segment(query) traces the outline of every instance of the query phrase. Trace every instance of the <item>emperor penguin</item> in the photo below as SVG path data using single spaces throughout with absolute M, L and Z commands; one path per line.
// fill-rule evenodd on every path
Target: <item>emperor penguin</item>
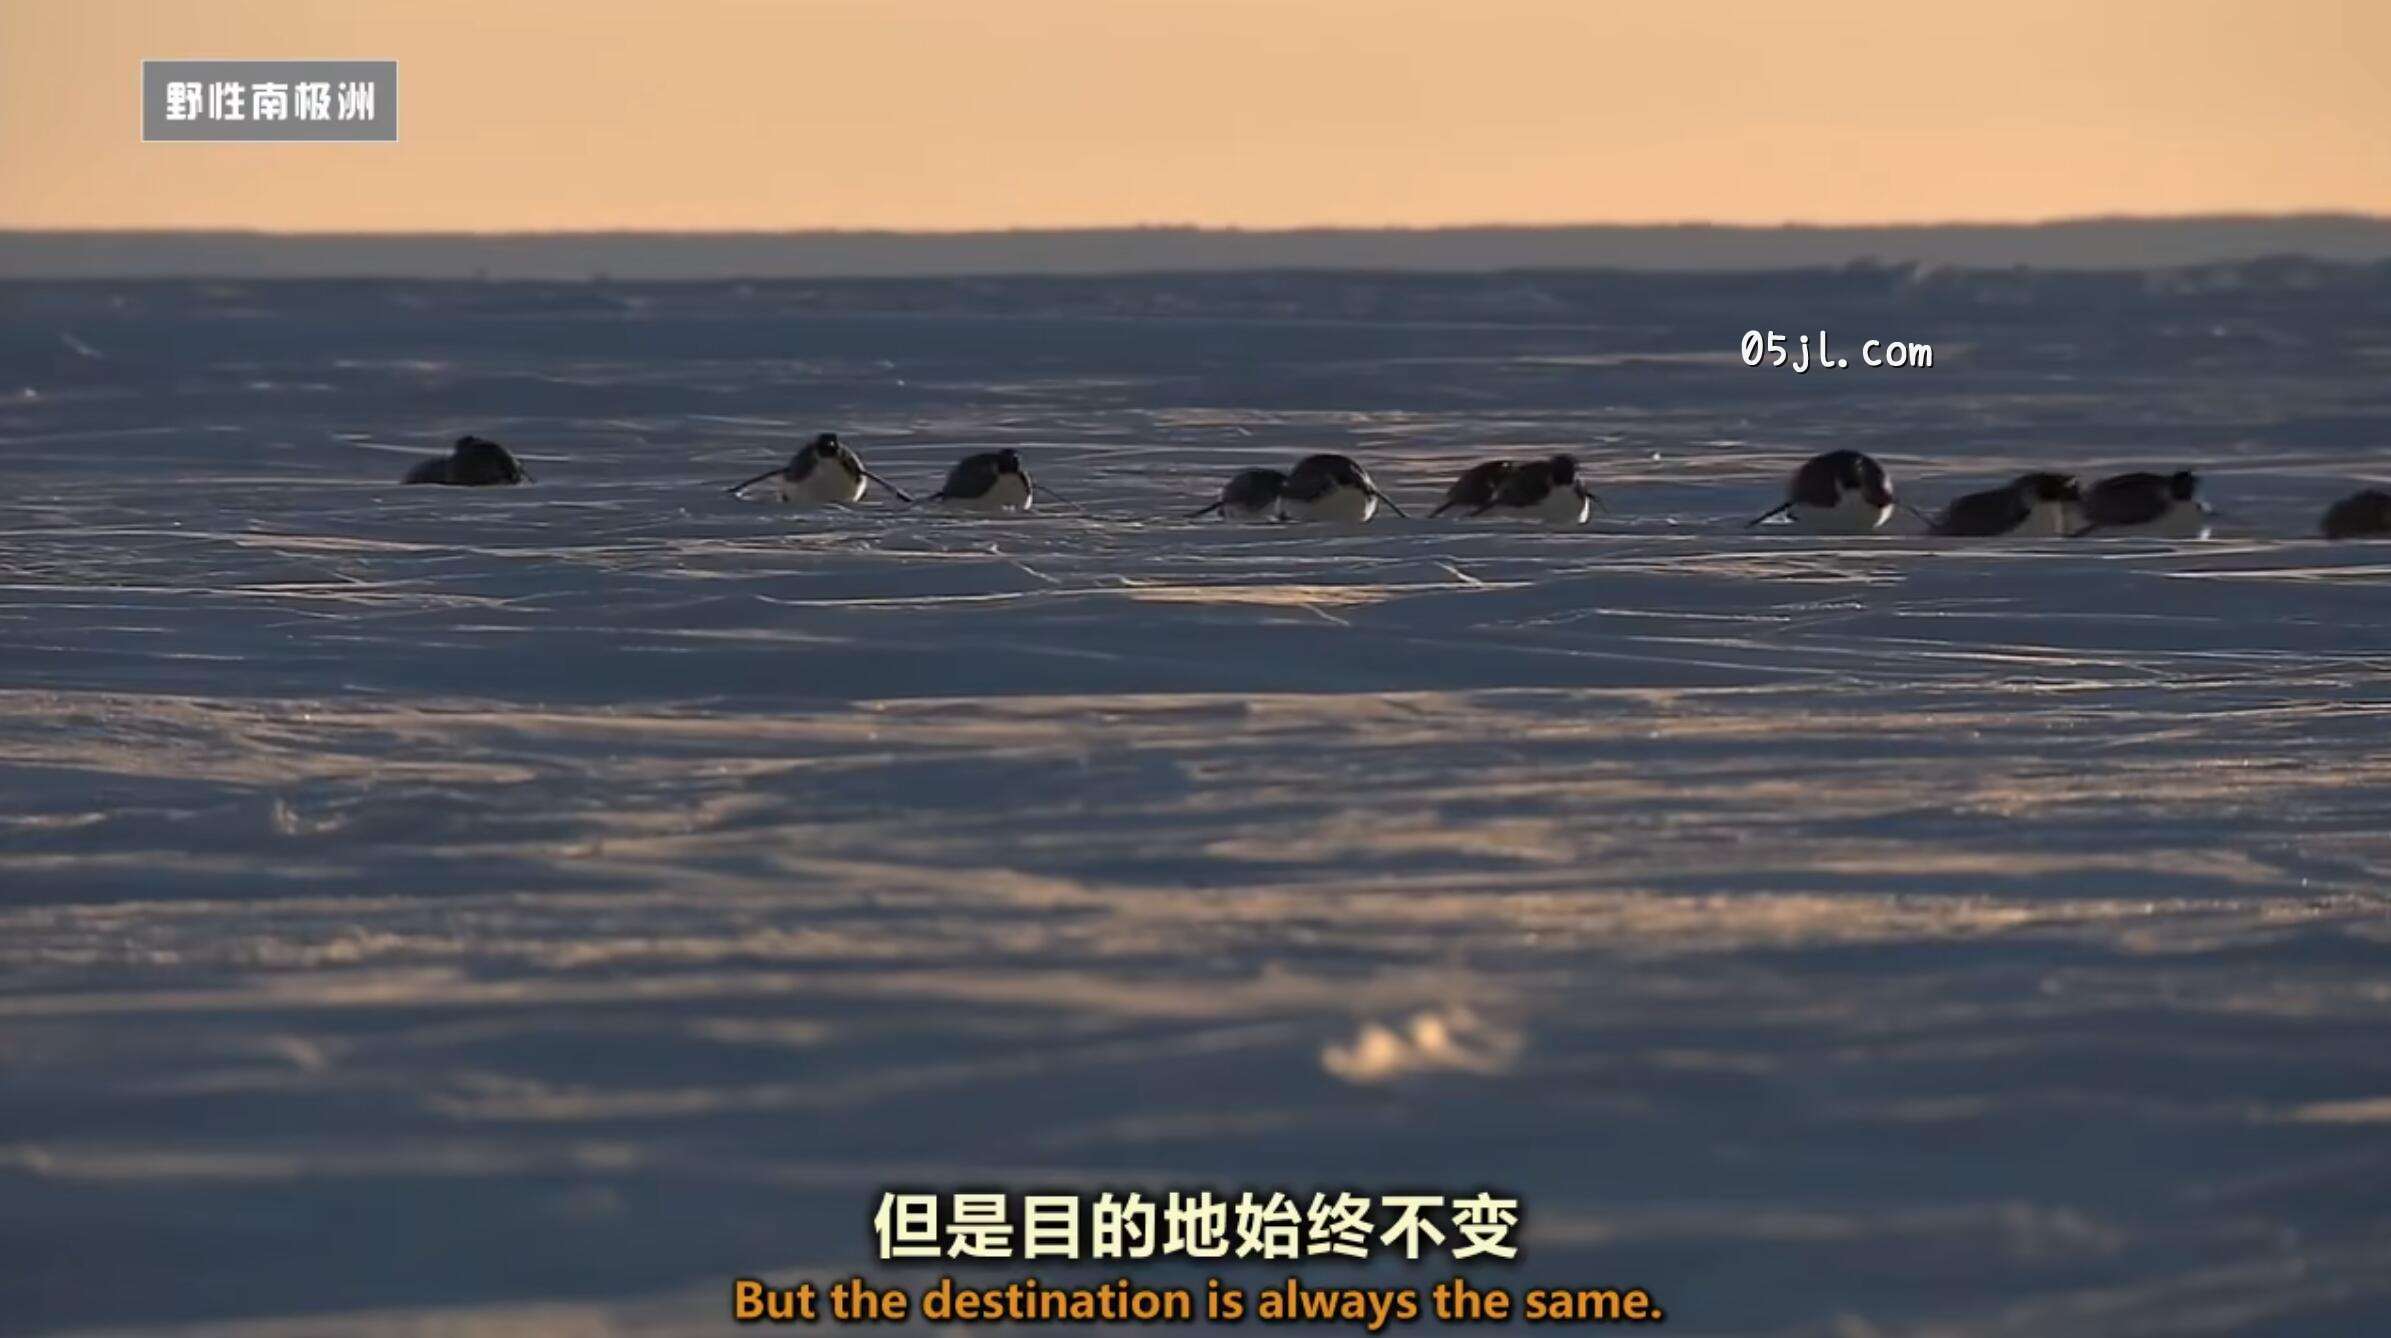
M 852 503 L 861 500 L 871 483 L 877 483 L 906 504 L 915 499 L 867 468 L 853 450 L 844 445 L 836 433 L 823 432 L 794 454 L 787 465 L 759 474 L 729 489 L 734 496 L 767 479 L 776 479 L 776 498 L 781 503 L 799 506 Z
M 1292 520 L 1353 524 L 1367 523 L 1382 502 L 1399 517 L 1406 514 L 1379 489 L 1365 469 L 1349 457 L 1335 454 L 1318 454 L 1301 459 L 1289 473 L 1281 501 L 1282 511 Z
M 1950 503 L 1930 524 L 1930 534 L 1952 537 L 2063 536 L 2071 532 L 2083 494 L 2074 476 L 2050 471 L 2023 474 L 2002 487 L 1964 495 Z
M 422 461 L 412 468 L 402 480 L 407 485 L 428 484 L 458 486 L 507 486 L 533 481 L 530 473 L 499 443 L 470 434 L 458 438 L 447 457 Z
M 2335 540 L 2391 537 L 2391 492 L 2380 489 L 2364 489 L 2343 498 L 2326 511 L 2321 526 L 2324 537 Z
M 1747 529 L 1783 513 L 1799 528 L 1816 533 L 1857 534 L 1873 532 L 1884 524 L 1895 508 L 1894 492 L 1887 473 L 1875 459 L 1858 451 L 1845 449 L 1823 453 L 1803 463 L 1790 479 L 1785 502 L 1747 523 Z
M 1250 468 L 1235 473 L 1223 486 L 1217 500 L 1190 514 L 1191 519 L 1217 514 L 1228 520 L 1247 522 L 1269 522 L 1281 519 L 1280 502 L 1288 477 L 1278 469 Z
M 965 509 L 992 512 L 1028 511 L 1034 506 L 1036 488 L 1015 450 L 1009 448 L 967 456 L 951 469 L 942 487 L 928 499 Z
M 2213 513 L 2201 495 L 2202 481 L 2194 471 L 2182 470 L 2169 474 L 2142 472 L 2119 475 L 2101 480 L 2084 494 L 2081 511 L 2086 524 L 2074 532 L 2077 537 L 2097 533 L 2113 536 L 2143 535 L 2173 538 L 2207 538 Z
M 1505 478 L 1518 467 L 1518 462 L 1510 459 L 1491 459 L 1472 466 L 1463 472 L 1448 489 L 1442 503 L 1429 514 L 1433 518 L 1457 507 L 1468 509 L 1467 514 L 1475 514 L 1493 502 Z
M 1558 525 L 1582 525 L 1600 499 L 1586 486 L 1576 457 L 1561 453 L 1544 460 L 1533 461 L 1513 468 L 1503 479 L 1494 497 L 1471 514 L 1522 515 Z

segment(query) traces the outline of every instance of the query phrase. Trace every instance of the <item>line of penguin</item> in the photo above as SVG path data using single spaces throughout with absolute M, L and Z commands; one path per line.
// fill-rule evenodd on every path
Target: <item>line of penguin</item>
M 2214 517 L 2195 472 L 2167 473 L 2133 472 L 2105 478 L 2087 488 L 2064 472 L 2029 472 L 1998 488 L 1964 495 L 1933 516 L 1912 510 L 1934 535 L 1957 537 L 2128 535 L 2204 538 Z M 1355 524 L 1370 522 L 1381 506 L 1409 518 L 1356 460 L 1334 453 L 1304 457 L 1287 471 L 1251 467 L 1229 477 L 1216 499 L 1189 515 L 1256 523 L 1295 521 Z M 1581 524 L 1603 503 L 1585 482 L 1574 456 L 1562 454 L 1534 460 L 1493 459 L 1470 466 L 1452 483 L 1431 515 L 1507 516 L 1563 525 Z M 1783 502 L 1747 523 L 1747 527 L 1775 521 L 1812 534 L 1862 534 L 1878 530 L 1900 509 L 1890 477 L 1878 461 L 1856 450 L 1835 450 L 1813 457 L 1793 472 Z M 779 502 L 791 505 L 845 505 L 860 501 L 875 484 L 910 506 L 918 499 L 869 469 L 836 433 L 824 432 L 780 465 L 728 488 L 736 496 L 769 481 Z M 950 470 L 940 488 L 923 500 L 978 511 L 1027 511 L 1041 495 L 1064 500 L 1033 480 L 1015 449 L 969 454 Z M 503 445 L 477 435 L 460 437 L 447 457 L 420 462 L 402 480 L 408 484 L 491 486 L 527 483 L 533 478 Z M 2369 488 L 2350 494 L 2327 509 L 2320 528 L 2327 539 L 2391 537 L 2391 491 Z

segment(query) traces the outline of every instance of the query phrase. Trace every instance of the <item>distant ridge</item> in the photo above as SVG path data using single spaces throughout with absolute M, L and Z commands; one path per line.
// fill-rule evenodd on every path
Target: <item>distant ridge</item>
M 2080 219 L 2031 224 L 1746 227 L 1695 224 L 1248 231 L 1165 227 L 948 233 L 846 232 L 733 233 L 375 234 L 53 231 L 0 232 L 0 278 L 470 278 L 537 280 L 900 277 L 1301 269 L 1470 272 L 1507 269 L 1754 270 L 1809 267 L 1870 260 L 1979 268 L 2142 269 L 2297 255 L 2340 262 L 2391 259 L 2391 217 L 2316 215 Z

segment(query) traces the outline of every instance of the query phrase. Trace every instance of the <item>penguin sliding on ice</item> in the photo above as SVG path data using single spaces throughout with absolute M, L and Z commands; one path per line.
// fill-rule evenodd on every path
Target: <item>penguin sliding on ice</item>
M 958 462 L 950 471 L 942 487 L 928 499 L 961 508 L 989 512 L 1027 511 L 1032 508 L 1038 490 L 1015 450 L 1009 448 L 971 455 Z
M 1575 456 L 1562 454 L 1514 467 L 1505 474 L 1493 497 L 1471 513 L 1526 517 L 1560 525 L 1582 525 L 1600 500 L 1585 484 Z
M 824 432 L 794 454 L 787 465 L 758 474 L 728 489 L 735 496 L 768 479 L 777 479 L 776 496 L 780 503 L 794 505 L 850 504 L 863 498 L 870 484 L 876 483 L 907 504 L 915 500 L 901 489 L 868 469 L 853 450 L 844 445 L 836 433 Z
M 1784 513 L 1797 528 L 1816 533 L 1857 534 L 1872 532 L 1882 526 L 1895 509 L 1894 493 L 1887 473 L 1875 459 L 1855 450 L 1838 450 L 1817 455 L 1800 466 L 1790 480 L 1785 501 L 1747 523 L 1749 529 Z
M 2380 489 L 2364 489 L 2341 499 L 2326 511 L 2321 524 L 2321 532 L 2325 538 L 2333 540 L 2391 537 L 2391 492 Z
M 1228 520 L 1255 523 L 1281 520 L 1280 500 L 1287 483 L 1287 475 L 1275 469 L 1251 468 L 1237 472 L 1223 485 L 1219 498 L 1212 503 L 1190 514 L 1190 520 L 1216 514 Z
M 2075 515 L 2082 502 L 2082 492 L 2074 476 L 2050 472 L 2024 473 L 2003 487 L 1965 495 L 1950 503 L 1929 525 L 1930 534 L 1949 537 L 2066 536 L 2074 526 Z
M 1474 515 L 1494 502 L 1504 481 L 1518 466 L 1518 462 L 1510 459 L 1492 459 L 1473 465 L 1462 473 L 1448 489 L 1442 503 L 1429 514 L 1433 518 L 1455 508 L 1467 508 L 1466 514 Z
M 533 481 L 531 474 L 499 443 L 473 435 L 465 435 L 456 440 L 448 457 L 422 461 L 410 469 L 402 481 L 405 485 L 506 486 Z
M 2194 471 L 2184 470 L 2165 475 L 2146 472 L 2128 473 L 2101 480 L 2083 495 L 2082 514 L 2087 523 L 2071 537 L 2080 537 L 2097 533 L 2110 536 L 2144 535 L 2174 538 L 2207 538 L 2213 513 L 2201 494 L 2201 480 Z
M 1290 472 L 1281 498 L 1281 511 L 1291 520 L 1354 524 L 1368 523 L 1382 502 L 1399 517 L 1406 513 L 1380 490 L 1364 469 L 1350 457 L 1334 454 L 1318 454 L 1301 459 Z

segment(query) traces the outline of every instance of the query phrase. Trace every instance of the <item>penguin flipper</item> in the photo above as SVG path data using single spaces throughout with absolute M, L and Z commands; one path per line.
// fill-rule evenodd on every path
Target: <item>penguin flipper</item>
M 726 490 L 730 495 L 738 495 L 747 488 L 784 472 L 780 467 L 759 474 L 742 482 L 732 486 Z
M 917 500 L 901 488 L 868 469 L 858 469 L 863 477 L 885 489 L 901 501 L 910 505 Z

